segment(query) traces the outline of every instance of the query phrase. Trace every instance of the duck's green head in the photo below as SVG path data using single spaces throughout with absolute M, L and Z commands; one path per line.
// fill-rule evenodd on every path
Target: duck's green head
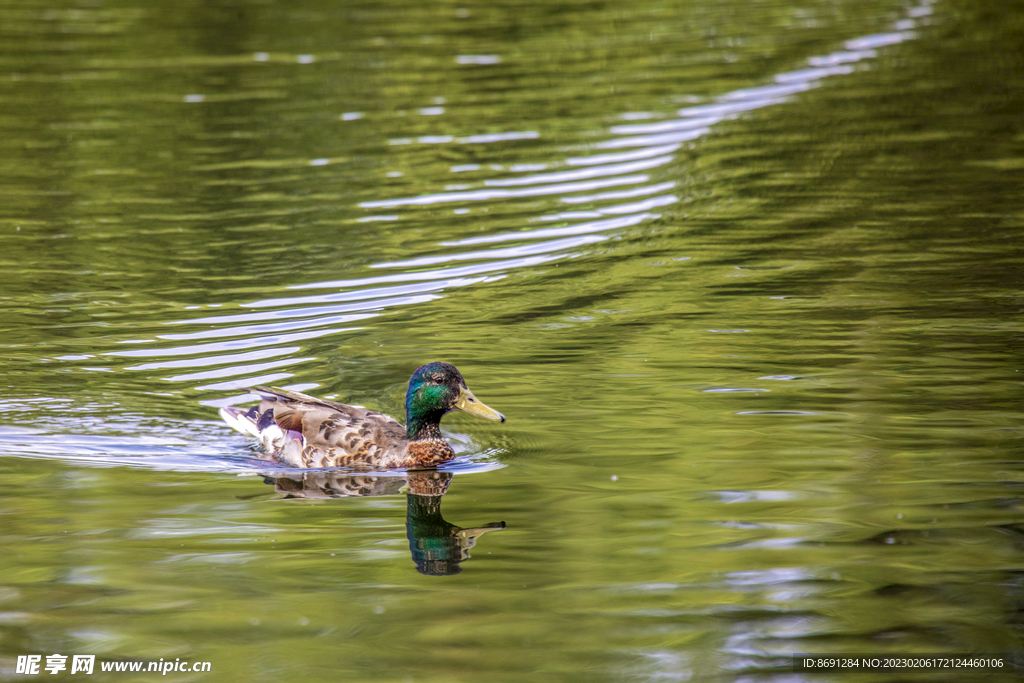
M 441 438 L 439 423 L 442 416 L 453 410 L 460 410 L 485 419 L 504 422 L 505 418 L 502 414 L 488 407 L 478 400 L 468 388 L 460 372 L 451 364 L 440 362 L 433 362 L 418 368 L 410 379 L 406 400 L 407 436 L 411 439 Z

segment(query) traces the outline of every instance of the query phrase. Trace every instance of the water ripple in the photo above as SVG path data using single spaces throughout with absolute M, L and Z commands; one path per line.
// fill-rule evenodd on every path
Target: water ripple
M 177 382 L 188 382 L 237 376 L 243 374 L 261 372 L 270 369 L 287 366 L 309 361 L 315 361 L 316 357 L 292 357 L 287 359 L 258 364 L 234 365 L 220 369 L 167 377 L 164 381 Z
M 657 210 L 677 205 L 683 197 L 670 192 L 679 182 L 663 176 L 685 143 L 710 134 L 718 124 L 756 110 L 786 102 L 832 78 L 854 73 L 857 63 L 877 57 L 878 49 L 913 38 L 913 19 L 903 19 L 894 30 L 845 41 L 841 50 L 806 59 L 806 66 L 777 74 L 770 82 L 732 90 L 706 103 L 680 108 L 670 118 L 658 119 L 660 112 L 628 113 L 618 116 L 631 122 L 608 126 L 606 131 L 589 131 L 605 136 L 559 161 L 551 159 L 504 164 L 478 162 L 451 165 L 451 172 L 505 171 L 506 177 L 486 177 L 437 192 L 359 202 L 362 209 L 403 208 L 411 212 L 444 204 L 513 202 L 548 197 L 581 210 L 540 212 L 523 222 L 560 223 L 551 227 L 503 230 L 489 234 L 456 235 L 439 243 L 445 252 L 372 263 L 368 268 L 401 271 L 396 273 L 289 285 L 290 290 L 325 289 L 336 291 L 298 296 L 274 296 L 237 304 L 241 311 L 161 323 L 178 327 L 206 326 L 199 330 L 157 334 L 153 338 L 129 340 L 120 343 L 154 346 L 108 352 L 105 356 L 155 359 L 125 368 L 135 371 L 187 370 L 161 379 L 176 383 L 219 381 L 194 388 L 202 391 L 231 390 L 259 381 L 278 381 L 294 376 L 289 372 L 255 375 L 315 361 L 313 354 L 301 355 L 302 342 L 362 328 L 339 326 L 375 317 L 385 310 L 425 304 L 441 298 L 446 290 L 493 282 L 509 272 L 580 255 L 585 248 L 608 240 L 607 234 L 661 218 Z M 461 134 L 423 134 L 390 140 L 391 144 L 425 144 L 494 145 L 543 137 L 539 130 Z M 399 213 L 359 216 L 357 221 L 399 221 L 408 217 Z M 444 115 L 443 101 L 414 108 L 422 115 Z M 498 57 L 460 56 L 465 64 L 496 64 Z M 712 387 L 703 391 L 727 393 L 768 391 L 763 389 Z M 507 247 L 462 250 L 466 247 L 517 242 Z M 195 342 L 217 340 L 160 348 L 158 341 Z M 927 4 L 910 10 L 911 17 L 927 14 Z M 301 163 L 328 166 L 329 156 Z M 79 354 L 65 354 L 64 363 L 87 359 Z M 363 116 L 350 112 L 341 119 L 354 122 Z
M 361 328 L 332 328 L 332 329 L 312 331 L 287 335 L 275 335 L 222 342 L 196 345 L 165 348 L 150 348 L 127 351 L 106 352 L 102 355 L 108 356 L 133 357 L 157 357 L 181 355 L 197 355 L 209 352 L 216 352 L 288 343 L 293 341 L 306 340 L 337 333 L 356 330 Z
M 232 363 L 242 363 L 254 360 L 258 360 L 297 352 L 301 350 L 299 345 L 244 353 L 213 356 L 207 356 L 203 358 L 172 361 L 167 361 L 128 366 L 124 369 L 131 370 L 139 370 L 143 371 L 199 367 Z
M 584 234 L 624 228 L 658 217 L 657 214 L 643 213 L 638 214 L 571 225 L 562 227 L 504 233 L 482 237 L 468 238 L 457 241 L 440 243 L 446 246 L 456 246 L 493 243 L 516 240 L 521 240 Z M 592 241 L 599 241 L 606 238 L 597 238 Z
M 664 155 L 653 158 L 616 164 L 602 165 L 588 165 L 576 170 L 505 179 L 491 180 L 485 180 L 485 185 L 494 187 L 527 185 L 545 183 L 564 183 L 585 180 L 591 178 L 624 174 L 647 170 L 669 163 L 675 158 L 671 155 Z
M 365 202 L 359 203 L 362 208 L 373 208 L 424 205 L 469 201 L 485 201 L 521 197 L 528 197 L 587 191 L 612 186 L 643 183 L 649 180 L 648 175 L 638 175 L 617 178 L 546 185 L 515 190 L 477 190 L 434 194 L 403 198 Z
M 164 324 L 183 325 L 229 323 L 270 320 L 385 308 L 392 306 L 410 305 L 441 298 L 437 295 L 409 295 L 384 298 L 365 297 L 369 300 L 356 303 L 340 305 L 264 311 L 175 321 Z M 386 289 L 393 289 L 394 293 L 407 292 L 418 289 L 414 286 L 396 286 L 396 287 L 371 290 L 360 290 L 329 295 L 320 298 L 324 303 L 345 300 L 360 300 L 359 292 L 373 292 L 378 295 Z M 438 291 L 448 286 L 462 286 L 482 281 L 484 278 L 452 280 L 444 284 L 431 283 L 417 288 L 421 291 Z M 241 306 L 254 308 L 268 305 L 263 302 L 252 302 Z M 160 338 L 174 338 L 169 335 Z
M 356 286 L 367 284 L 379 284 L 389 282 L 403 282 L 438 279 L 456 277 L 460 278 L 469 275 L 528 267 L 548 262 L 558 258 L 565 258 L 564 254 L 511 259 L 482 264 L 437 270 L 405 273 L 386 276 L 322 282 L 291 286 L 289 289 L 331 288 L 335 287 Z M 276 300 L 279 305 L 284 302 L 304 302 L 320 297 L 305 297 Z
M 477 260 L 491 258 L 503 259 L 565 250 L 605 240 L 605 237 L 589 235 L 589 236 L 576 237 L 507 248 L 419 258 L 404 261 L 373 264 L 373 268 L 413 268 L 464 260 Z
M 309 319 L 284 323 L 279 321 L 271 324 L 221 328 L 190 333 L 183 333 L 158 335 L 158 339 L 173 340 L 187 340 L 262 334 L 268 332 L 281 332 L 294 329 L 302 329 L 311 327 L 346 323 L 373 317 L 373 314 L 355 314 L 351 315 L 339 315 Z M 409 304 L 432 300 L 438 297 L 432 296 L 402 298 L 403 303 Z M 378 305 L 372 308 L 383 308 Z

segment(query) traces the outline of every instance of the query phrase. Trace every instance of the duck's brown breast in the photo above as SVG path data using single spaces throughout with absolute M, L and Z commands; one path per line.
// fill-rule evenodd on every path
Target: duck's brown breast
M 428 467 L 435 466 L 454 458 L 455 452 L 446 440 L 433 440 L 415 441 L 409 443 L 406 449 L 407 461 L 402 467 Z

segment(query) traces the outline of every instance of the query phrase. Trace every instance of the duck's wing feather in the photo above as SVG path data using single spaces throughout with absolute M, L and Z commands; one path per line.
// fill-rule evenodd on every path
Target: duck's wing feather
M 299 432 L 303 435 L 306 448 L 318 448 L 361 458 L 381 457 L 388 450 L 404 449 L 407 440 L 405 428 L 394 419 L 381 413 L 305 395 L 297 392 L 254 386 L 255 391 L 277 397 L 273 405 L 273 420 L 281 429 Z
M 353 409 L 353 406 L 348 405 L 311 396 L 297 392 L 274 387 L 254 386 L 246 389 L 253 393 L 259 394 L 265 397 L 275 397 L 286 400 L 318 405 L 341 410 Z

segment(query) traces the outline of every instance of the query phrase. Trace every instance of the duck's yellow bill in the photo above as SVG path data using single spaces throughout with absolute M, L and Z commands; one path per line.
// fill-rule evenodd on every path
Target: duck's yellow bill
M 504 422 L 506 418 L 504 415 L 480 402 L 468 388 L 462 387 L 460 390 L 460 396 L 456 404 L 457 409 L 472 415 L 489 420 Z

